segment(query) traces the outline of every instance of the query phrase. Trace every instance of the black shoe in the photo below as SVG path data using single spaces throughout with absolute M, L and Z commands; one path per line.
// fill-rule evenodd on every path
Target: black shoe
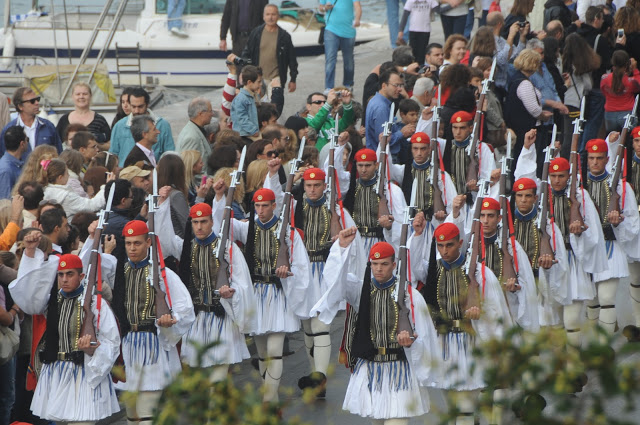
M 312 380 L 313 386 L 312 384 L 316 397 L 317 398 L 326 398 L 326 386 L 327 380 L 326 375 L 320 372 L 314 372 L 308 377 Z
M 627 325 L 623 330 L 623 334 L 628 340 L 628 342 L 640 342 L 640 328 L 636 326 L 632 325 Z
M 314 383 L 310 376 L 311 375 L 309 375 L 301 377 L 298 381 L 298 387 L 302 390 L 306 389 L 307 388 L 312 388 L 314 385 Z
M 523 410 L 523 417 L 525 422 L 532 423 L 537 421 L 542 418 L 542 412 L 547 405 L 545 398 L 539 394 L 536 393 L 528 395 L 524 401 Z

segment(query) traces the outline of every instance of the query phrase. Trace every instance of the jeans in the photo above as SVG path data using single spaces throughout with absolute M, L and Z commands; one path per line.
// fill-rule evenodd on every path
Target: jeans
M 416 32 L 410 31 L 409 34 L 410 44 L 415 59 L 417 63 L 422 64 L 426 62 L 426 48 L 429 43 L 430 36 L 430 32 Z
M 481 27 L 481 26 L 485 26 L 487 21 L 487 16 L 489 12 L 488 10 L 484 10 L 483 9 L 481 18 L 480 18 L 478 26 Z
M 580 144 L 579 151 L 583 152 L 586 144 L 589 140 L 597 138 L 604 118 L 604 111 L 605 99 L 600 90 L 593 88 L 586 97 L 586 121 Z
M 342 50 L 343 64 L 343 87 L 352 88 L 354 84 L 354 52 L 355 38 L 343 38 L 325 29 L 324 37 L 325 55 L 325 89 L 330 89 L 334 88 L 335 82 L 335 72 L 338 50 Z
M 0 366 L 0 376 L 2 377 L 0 380 L 0 425 L 8 425 L 10 422 L 11 413 L 15 400 L 15 382 L 16 360 L 15 356 L 6 363 Z
M 616 131 L 620 132 L 624 126 L 626 120 L 626 116 L 632 112 L 630 111 L 606 112 L 605 110 L 604 117 L 605 122 L 605 126 L 607 133 L 612 131 Z
M 472 30 L 474 26 L 475 16 L 474 8 L 470 8 L 467 15 L 465 24 L 464 33 L 463 35 L 468 39 L 470 39 Z
M 400 18 L 399 11 L 401 4 L 404 4 L 404 1 L 400 2 L 400 0 L 386 0 L 387 20 L 389 31 L 391 46 L 392 50 L 397 47 L 396 42 L 399 30 L 399 24 Z M 408 40 L 409 26 L 409 19 L 403 31 L 404 35 L 403 36 L 404 41 L 407 42 Z
M 457 16 L 451 16 L 441 15 L 441 18 L 445 41 L 451 34 L 459 34 L 463 35 L 466 25 L 467 15 Z
M 170 31 L 173 27 L 182 28 L 182 18 L 181 20 L 186 3 L 186 0 L 169 0 L 167 7 L 167 13 L 168 27 Z

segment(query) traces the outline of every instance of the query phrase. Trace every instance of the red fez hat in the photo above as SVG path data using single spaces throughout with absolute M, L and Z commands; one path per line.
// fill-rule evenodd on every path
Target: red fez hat
M 81 259 L 77 255 L 69 254 L 64 254 L 59 257 L 60 261 L 59 260 L 58 271 L 63 270 L 83 269 L 83 265 Z
M 550 162 L 550 166 L 549 173 L 568 171 L 570 170 L 570 165 L 567 159 L 563 158 L 564 157 L 559 157 L 554 159 Z
M 209 204 L 205 203 L 199 203 L 191 207 L 189 217 L 194 218 L 207 217 L 207 216 L 211 217 L 212 215 L 212 208 Z
M 608 147 L 606 141 L 603 139 L 593 139 L 588 141 L 586 145 L 586 149 L 587 153 L 608 153 Z
M 535 181 L 529 178 L 521 178 L 517 180 L 516 180 L 513 185 L 513 191 L 516 192 L 524 190 L 533 189 L 535 193 L 536 190 L 537 192 L 537 185 Z
M 265 188 L 261 188 L 255 192 L 253 198 L 253 202 L 262 202 L 275 201 L 275 196 L 274 192 L 270 189 Z
M 376 152 L 370 149 L 365 148 L 358 151 L 355 156 L 356 162 L 375 162 L 377 161 L 377 157 Z
M 454 113 L 451 118 L 450 123 L 455 123 L 468 122 L 473 121 L 474 117 L 471 113 L 464 111 L 459 111 L 455 113 Z
M 442 224 L 437 227 L 434 233 L 437 241 L 442 242 L 450 240 L 459 236 L 459 229 L 455 224 L 446 222 Z
M 318 168 L 310 168 L 304 171 L 303 178 L 306 182 L 307 181 L 319 180 L 324 181 L 326 176 L 325 172 L 322 169 Z
M 631 131 L 631 134 L 632 138 L 636 138 L 640 137 L 640 126 L 636 127 Z
M 428 135 L 426 133 L 422 132 L 416 132 L 411 138 L 411 143 L 422 143 L 426 144 L 430 143 L 430 139 Z
M 500 211 L 501 207 L 499 202 L 493 198 L 489 197 L 484 197 L 482 203 L 482 210 L 493 210 Z
M 395 251 L 392 245 L 386 242 L 378 242 L 372 246 L 369 256 L 369 260 L 376 260 L 393 256 L 395 255 Z
M 131 237 L 143 235 L 148 234 L 149 232 L 147 225 L 145 222 L 138 220 L 129 221 L 125 226 L 123 230 L 123 237 Z

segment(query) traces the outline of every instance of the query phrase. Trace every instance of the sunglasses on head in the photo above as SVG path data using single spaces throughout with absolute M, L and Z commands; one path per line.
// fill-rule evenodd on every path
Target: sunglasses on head
M 265 155 L 269 157 L 273 156 L 274 157 L 278 157 L 279 155 L 278 151 L 274 150 L 270 150 L 265 153 Z
M 40 101 L 41 99 L 41 97 L 40 96 L 30 99 L 21 101 L 20 104 L 27 103 L 35 104 L 35 103 Z

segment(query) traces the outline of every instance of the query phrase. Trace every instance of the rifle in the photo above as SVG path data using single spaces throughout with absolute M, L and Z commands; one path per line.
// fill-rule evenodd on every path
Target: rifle
M 227 192 L 226 203 L 220 233 L 220 237 L 216 253 L 216 257 L 219 263 L 215 288 L 218 289 L 225 285 L 229 285 L 229 265 L 224 255 L 228 248 L 234 242 L 230 240 L 231 217 L 232 209 L 232 204 L 236 187 L 241 182 L 246 154 L 246 146 L 243 148 L 239 162 L 238 168 L 231 173 L 231 182 Z
M 545 150 L 545 159 L 543 167 L 538 207 L 538 216 L 536 222 L 536 226 L 540 234 L 540 256 L 547 255 L 551 255 L 555 258 L 555 253 L 551 245 L 551 237 L 547 232 L 547 222 L 553 218 L 550 213 L 549 206 L 549 187 L 548 178 L 550 161 L 553 155 L 555 139 L 557 129 L 554 123 L 552 136 L 550 145 Z
M 479 162 L 477 157 L 478 153 L 479 135 L 482 125 L 482 117 L 484 113 L 483 109 L 486 96 L 489 90 L 490 85 L 493 81 L 496 67 L 496 58 L 494 58 L 489 77 L 483 81 L 483 87 L 477 103 L 476 112 L 474 119 L 471 142 L 468 147 L 467 154 L 469 155 L 470 161 L 467 171 L 467 181 L 473 180 L 477 180 L 479 175 Z
M 112 184 L 105 209 L 102 209 L 98 214 L 98 224 L 94 234 L 93 244 L 90 257 L 90 263 L 88 269 L 87 285 L 85 289 L 84 300 L 82 307 L 84 312 L 84 316 L 80 336 L 91 335 L 91 346 L 89 350 L 92 356 L 96 348 L 92 346 L 97 342 L 97 337 L 100 331 L 94 327 L 94 315 L 91 306 L 94 288 L 97 288 L 96 292 L 98 296 L 98 311 L 100 311 L 101 302 L 102 280 L 97 278 L 100 274 L 99 269 L 101 266 L 99 259 L 99 250 L 103 228 L 107 225 L 108 216 L 111 210 L 113 200 L 115 191 L 115 184 Z
M 577 153 L 580 136 L 582 131 L 581 127 L 584 122 L 585 99 L 583 96 L 581 104 L 580 116 L 574 120 L 574 130 L 571 144 L 570 163 L 570 173 L 571 177 L 569 198 L 570 202 L 570 223 L 577 221 L 580 223 L 582 229 L 586 229 L 584 221 L 579 209 L 579 203 L 577 199 L 577 191 L 578 181 L 577 176 L 578 170 L 578 166 L 580 159 L 578 152 Z
M 406 288 L 409 283 L 407 282 L 408 262 L 408 255 L 407 242 L 410 223 L 412 219 L 411 213 L 416 207 L 416 199 L 417 179 L 414 179 L 409 207 L 404 210 L 399 250 L 399 255 L 397 267 L 397 280 L 396 287 L 393 294 L 394 300 L 398 306 L 398 315 L 397 332 L 407 331 L 412 338 L 413 336 L 413 328 L 410 321 L 410 309 L 407 308 L 405 301 Z
M 502 213 L 502 219 L 501 248 L 503 257 L 502 264 L 502 277 L 505 282 L 512 278 L 518 279 L 518 274 L 514 267 L 514 258 L 517 254 L 514 245 L 513 254 L 509 253 L 508 247 L 510 239 L 513 235 L 512 231 L 513 225 L 510 219 L 509 208 L 509 202 L 506 191 L 506 183 L 507 177 L 510 173 L 506 156 L 502 160 L 501 174 L 499 182 L 500 198 L 500 202 Z
M 441 85 L 439 85 L 438 88 L 437 106 L 435 107 L 433 111 L 431 139 L 433 140 L 438 138 L 439 134 L 440 119 L 440 115 L 442 110 L 441 103 Z
M 153 169 L 153 193 L 148 196 L 148 223 L 149 235 L 152 244 L 151 249 L 151 267 L 149 267 L 150 280 L 155 292 L 156 314 L 156 319 L 160 319 L 163 315 L 168 314 L 172 316 L 172 308 L 167 303 L 165 299 L 165 292 L 159 286 L 160 277 L 159 273 L 163 271 L 164 267 L 160 265 L 159 246 L 155 231 L 155 213 L 157 209 L 157 199 L 158 195 L 157 178 L 157 169 Z M 168 292 L 168 284 L 165 278 L 164 284 Z
M 473 219 L 471 231 L 471 238 L 469 243 L 465 266 L 466 272 L 469 280 L 466 310 L 472 307 L 480 307 L 480 285 L 475 277 L 477 268 L 478 257 L 482 254 L 481 262 L 484 262 L 484 254 L 481 249 L 481 241 L 483 237 L 481 229 L 480 217 L 483 199 L 489 188 L 489 182 L 482 179 L 479 183 L 479 190 L 473 215 Z
M 443 201 L 442 190 L 439 188 L 438 181 L 439 176 L 442 180 L 444 188 L 445 182 L 445 172 L 440 167 L 438 148 L 438 142 L 436 138 L 431 140 L 432 157 L 431 161 L 432 165 L 431 176 L 431 183 L 433 190 L 432 195 L 433 211 L 433 215 L 440 211 L 446 212 L 446 208 Z
M 328 207 L 331 215 L 330 222 L 330 236 L 331 240 L 338 235 L 342 228 L 340 221 L 340 218 L 336 211 L 338 182 L 336 181 L 335 160 L 334 156 L 335 150 L 338 146 L 339 130 L 338 126 L 339 124 L 339 116 L 336 112 L 335 119 L 335 127 L 334 132 L 331 136 L 329 141 L 330 147 L 329 152 L 328 177 L 329 202 Z
M 609 182 L 610 200 L 608 208 L 608 212 L 616 211 L 619 213 L 621 212 L 620 205 L 620 196 L 617 191 L 618 184 L 623 166 L 624 152 L 626 148 L 626 140 L 628 132 L 632 130 L 633 122 L 633 117 L 636 117 L 639 97 L 637 94 L 632 112 L 626 116 L 625 124 L 618 141 L 616 159 L 613 165 Z
M 293 182 L 296 173 L 302 162 L 302 157 L 305 145 L 301 141 L 299 149 L 298 157 L 293 161 L 287 181 L 286 186 L 283 203 L 283 208 L 281 213 L 280 220 L 276 231 L 280 243 L 277 257 L 276 268 L 283 266 L 290 268 L 290 263 L 287 245 L 286 242 L 286 231 L 289 226 L 291 217 L 291 206 Z
M 378 171 L 378 181 L 376 185 L 376 192 L 380 199 L 378 213 L 378 218 L 389 215 L 390 213 L 387 201 L 385 198 L 385 187 L 387 183 L 387 156 L 386 149 L 389 138 L 391 134 L 391 128 L 393 123 L 393 119 L 395 115 L 395 106 L 392 102 L 390 110 L 389 120 L 383 124 L 383 137 L 380 146 L 380 151 Z

